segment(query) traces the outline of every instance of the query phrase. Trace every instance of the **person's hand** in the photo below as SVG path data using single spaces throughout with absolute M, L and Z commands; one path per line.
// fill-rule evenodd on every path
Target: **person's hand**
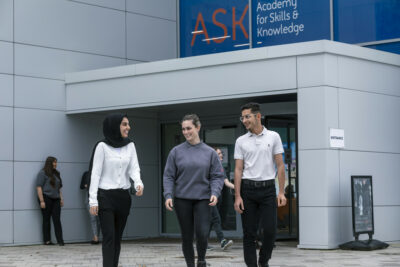
M 239 214 L 242 214 L 244 210 L 244 206 L 242 198 L 239 196 L 238 195 L 235 199 L 234 208 Z
M 210 201 L 209 205 L 211 206 L 215 206 L 217 204 L 218 200 L 218 198 L 214 195 L 212 195 L 210 199 Z
M 41 209 L 45 209 L 46 207 L 46 205 L 44 201 L 41 201 L 40 204 Z
M 279 193 L 277 197 L 278 207 L 281 207 L 286 205 L 286 200 L 287 202 L 285 195 L 284 197 L 284 193 Z
M 143 190 L 144 190 L 142 186 L 140 185 L 136 187 L 136 192 L 137 190 L 136 195 L 137 196 L 142 196 L 143 194 Z
M 170 210 L 168 211 L 173 211 L 173 202 L 171 198 L 169 200 L 168 198 L 165 202 L 165 205 L 166 209 Z
M 60 199 L 60 206 L 63 207 L 64 205 L 64 200 L 62 199 Z
M 97 216 L 98 214 L 98 206 L 91 206 L 90 209 L 90 214 L 94 216 Z

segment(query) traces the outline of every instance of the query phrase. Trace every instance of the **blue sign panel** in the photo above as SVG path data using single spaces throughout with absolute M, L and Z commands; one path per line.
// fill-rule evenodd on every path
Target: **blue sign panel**
M 330 0 L 305 0 L 301 1 L 295 0 L 252 0 L 252 33 L 253 47 L 267 46 L 315 40 L 330 39 Z
M 334 39 L 341 42 L 352 43 L 360 43 L 383 40 L 400 38 L 400 0 L 334 0 Z
M 244 49 L 250 48 L 249 39 L 249 0 L 180 0 L 179 4 L 180 14 L 180 56 L 183 57 L 207 54 L 221 52 Z

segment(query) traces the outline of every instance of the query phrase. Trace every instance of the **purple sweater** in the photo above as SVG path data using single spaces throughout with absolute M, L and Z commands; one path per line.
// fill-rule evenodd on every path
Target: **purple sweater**
M 175 197 L 186 199 L 193 199 L 197 200 L 208 199 L 213 195 L 219 197 L 222 188 L 224 183 L 224 179 L 223 168 L 216 152 L 210 147 L 202 142 L 193 146 L 189 142 L 185 142 L 176 146 L 170 151 L 166 164 L 163 177 L 164 191 L 164 195 L 165 199 L 169 199 Z

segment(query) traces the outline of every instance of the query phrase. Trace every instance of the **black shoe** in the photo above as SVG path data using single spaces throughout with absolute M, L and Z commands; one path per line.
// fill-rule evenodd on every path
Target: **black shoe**
M 231 245 L 232 247 L 233 242 L 234 241 L 230 240 L 223 239 L 221 242 L 221 248 L 224 250 L 228 249 Z
M 269 266 L 268 262 L 264 263 L 261 263 L 259 260 L 258 265 L 260 267 L 269 267 Z
M 63 241 L 58 243 L 60 247 L 61 246 L 64 246 L 65 245 Z
M 55 244 L 50 241 L 48 241 L 43 244 L 45 245 L 53 245 Z
M 198 261 L 197 263 L 197 267 L 206 267 L 207 265 L 205 260 L 203 261 Z
M 93 245 L 96 245 L 100 243 L 97 239 L 97 241 L 93 240 L 92 239 L 90 243 Z

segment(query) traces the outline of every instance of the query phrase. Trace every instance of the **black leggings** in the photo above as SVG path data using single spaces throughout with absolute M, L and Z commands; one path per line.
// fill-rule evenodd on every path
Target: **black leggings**
M 194 229 L 196 234 L 196 244 L 198 259 L 200 261 L 204 261 L 207 247 L 207 242 L 210 224 L 210 208 L 208 199 L 202 200 L 195 200 L 175 198 L 174 203 L 175 211 L 180 225 L 182 240 L 182 249 L 188 267 L 195 266 L 194 248 L 193 247 Z

